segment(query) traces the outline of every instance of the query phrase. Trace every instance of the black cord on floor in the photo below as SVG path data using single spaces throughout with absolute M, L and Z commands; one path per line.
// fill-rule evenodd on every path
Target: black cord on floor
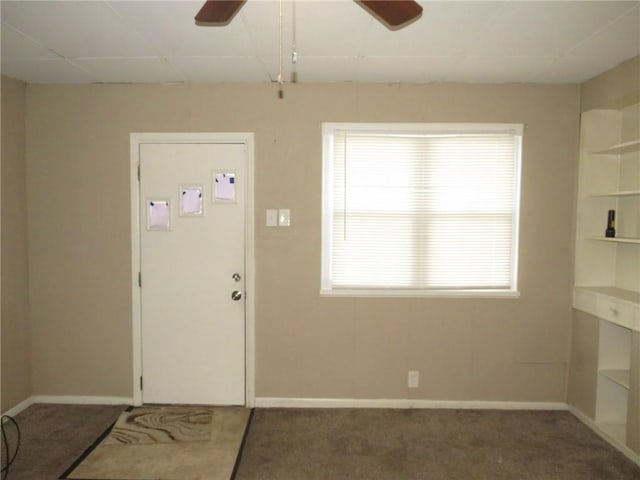
M 16 420 L 10 416 L 6 415 L 2 415 L 0 418 L 0 428 L 2 436 L 3 443 L 5 448 L 6 460 L 6 465 L 2 467 L 0 475 L 1 479 L 4 480 L 8 477 L 9 471 L 11 466 L 14 462 L 19 450 L 20 444 L 20 429 L 18 424 Z M 10 450 L 5 429 L 5 422 L 10 422 L 14 424 L 17 432 L 17 440 L 15 450 L 11 456 Z

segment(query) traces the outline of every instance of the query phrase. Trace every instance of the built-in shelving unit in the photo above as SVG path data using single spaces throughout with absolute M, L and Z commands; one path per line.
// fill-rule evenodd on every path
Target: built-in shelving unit
M 628 397 L 630 386 L 630 365 L 631 339 L 629 329 L 603 319 L 600 324 L 598 369 L 596 415 L 596 423 L 601 425 L 603 429 L 617 441 L 626 444 Z
M 640 99 L 635 95 L 598 109 L 582 113 L 576 241 L 574 308 L 597 317 L 599 322 L 594 422 L 603 435 L 621 449 L 630 449 L 640 457 L 640 445 L 635 444 L 637 425 L 635 412 L 630 413 L 639 389 L 640 365 L 632 362 L 633 337 L 640 331 Z M 605 237 L 608 210 L 615 210 L 616 222 L 616 237 Z
M 575 279 L 576 287 L 598 287 L 618 289 L 607 291 L 608 301 L 615 301 L 618 291 L 640 292 L 640 286 L 640 184 L 640 104 L 637 94 L 617 100 L 608 106 L 584 112 L 582 116 L 576 251 L 576 266 Z M 616 237 L 605 237 L 608 210 L 616 210 Z M 640 301 L 631 301 L 639 310 Z M 625 302 L 631 302 L 627 294 Z M 587 311 L 597 315 L 599 312 Z

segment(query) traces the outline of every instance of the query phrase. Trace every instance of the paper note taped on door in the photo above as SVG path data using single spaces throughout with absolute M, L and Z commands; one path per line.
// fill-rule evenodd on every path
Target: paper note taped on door
M 214 200 L 231 202 L 235 201 L 235 188 L 236 186 L 234 173 L 215 173 L 214 178 Z
M 171 214 L 170 205 L 168 200 L 157 200 L 148 200 L 148 219 L 147 226 L 149 230 L 170 230 L 171 224 Z
M 180 191 L 181 193 L 180 197 L 181 205 L 180 212 L 181 216 L 200 216 L 204 214 L 203 203 L 203 187 L 199 186 L 190 186 L 188 187 L 181 187 Z

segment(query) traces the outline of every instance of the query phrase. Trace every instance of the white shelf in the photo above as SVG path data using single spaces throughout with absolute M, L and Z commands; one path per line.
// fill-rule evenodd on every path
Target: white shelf
M 618 237 L 608 237 L 592 235 L 587 238 L 594 240 L 618 243 L 640 244 L 640 238 Z
M 620 369 L 612 369 L 608 370 L 601 370 L 600 374 L 606 377 L 615 383 L 627 390 L 629 390 L 630 386 L 630 372 L 627 368 L 626 370 Z
M 636 139 L 631 141 L 625 142 L 619 144 L 613 145 L 609 148 L 593 152 L 590 153 L 595 154 L 623 154 L 640 151 L 640 139 Z
M 609 286 L 576 286 L 576 289 L 582 290 L 591 293 L 608 297 L 610 297 L 615 300 L 620 300 L 625 302 L 629 302 L 633 304 L 640 305 L 640 292 L 637 292 Z
M 588 196 L 595 197 L 619 197 L 636 196 L 640 196 L 640 190 L 628 190 L 626 191 L 617 191 L 597 193 L 592 193 Z

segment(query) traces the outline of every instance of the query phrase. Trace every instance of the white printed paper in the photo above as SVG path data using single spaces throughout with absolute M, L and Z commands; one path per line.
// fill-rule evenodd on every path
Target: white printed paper
M 199 186 L 194 187 L 182 187 L 180 190 L 180 195 L 181 207 L 180 211 L 181 215 L 190 216 L 203 215 L 203 188 Z
M 171 214 L 169 200 L 148 200 L 148 228 L 152 230 L 170 230 L 171 222 Z
M 214 177 L 214 199 L 220 201 L 235 201 L 235 173 L 216 173 Z

